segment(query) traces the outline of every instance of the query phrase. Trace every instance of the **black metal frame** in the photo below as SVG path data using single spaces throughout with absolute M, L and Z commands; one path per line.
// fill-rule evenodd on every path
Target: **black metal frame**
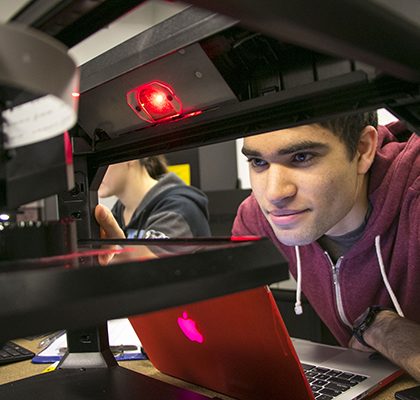
M 248 289 L 288 278 L 287 265 L 278 252 L 268 239 L 248 242 L 235 243 L 225 239 L 211 241 L 198 239 L 189 241 L 189 246 L 185 246 L 185 241 L 169 240 L 147 240 L 148 246 L 152 243 L 157 246 L 184 245 L 185 251 L 191 249 L 192 254 L 171 255 L 143 261 L 126 261 L 106 266 L 90 265 L 91 259 L 84 256 L 78 261 L 78 265 L 71 266 L 73 260 L 62 261 L 57 265 L 49 263 L 45 260 L 33 260 L 29 263 L 15 263 L 6 271 L 0 272 L 0 319 L 2 323 L 0 334 L 0 342 L 13 338 L 65 328 L 76 329 L 103 323 L 109 319 L 152 311 Z M 213 243 L 215 249 L 199 251 L 199 248 Z M 179 253 L 179 248 L 174 249 L 174 254 Z M 105 245 L 110 242 L 97 242 Z
M 123 135 L 117 138 L 96 143 L 95 151 L 86 155 L 90 167 L 96 168 L 107 164 L 126 160 L 141 156 L 145 156 L 220 142 L 246 136 L 317 121 L 330 117 L 348 113 L 375 109 L 386 106 L 391 109 L 405 108 L 400 102 L 417 104 L 419 93 L 419 85 L 388 77 L 371 82 L 363 71 L 356 71 L 335 79 L 291 89 L 285 92 L 275 93 L 238 103 L 228 104 L 221 108 L 206 111 L 196 117 L 144 128 Z M 420 131 L 419 127 L 413 124 Z
M 400 78 L 382 74 L 384 54 L 373 57 L 376 69 L 347 59 L 333 58 L 326 61 L 339 71 L 335 64 L 346 62 L 354 66 L 350 70 L 322 79 L 316 63 L 304 67 L 313 70 L 314 78 L 312 82 L 285 89 L 274 88 L 267 96 L 263 89 L 236 103 L 225 104 L 210 109 L 195 117 L 151 126 L 135 127 L 121 135 L 104 132 L 84 132 L 80 126 L 73 128 L 73 136 L 85 139 L 87 144 L 81 154 L 86 157 L 90 176 L 94 176 L 96 168 L 115 162 L 166 152 L 220 142 L 249 135 L 311 122 L 347 113 L 386 107 L 397 116 L 404 119 L 414 131 L 420 132 L 419 104 L 420 100 L 419 85 L 412 70 L 417 68 L 416 46 L 412 45 L 408 50 L 410 64 L 398 69 Z M 182 12 L 87 63 L 81 67 L 81 107 L 83 107 L 83 93 L 93 91 L 98 87 L 119 79 L 130 71 L 143 66 L 195 42 L 199 42 L 205 48 L 213 37 L 237 26 L 237 21 L 206 11 L 191 7 Z M 212 3 L 209 7 L 231 11 L 232 16 L 244 18 L 241 24 L 264 10 L 265 19 L 254 19 L 253 26 L 271 34 L 278 39 L 288 38 L 288 31 L 281 23 L 276 30 L 267 21 L 273 20 L 273 15 L 282 19 L 288 19 L 300 29 L 293 41 L 305 43 L 312 39 L 311 48 L 317 48 L 318 42 L 306 30 L 317 28 L 321 37 L 331 31 L 322 22 L 329 18 L 335 26 L 334 15 L 342 15 L 339 6 L 327 1 L 315 2 L 319 9 L 311 17 L 311 24 L 306 28 L 307 17 L 306 2 L 279 2 L 266 0 L 263 5 L 251 2 L 233 7 L 234 1 Z M 353 7 L 345 1 L 345 6 L 351 9 L 348 14 L 349 20 L 355 20 L 357 12 L 366 7 L 369 18 L 373 15 L 371 23 L 379 32 L 374 38 L 375 45 L 381 36 L 378 27 L 389 19 L 389 14 L 382 9 L 375 14 L 369 5 L 356 1 Z M 347 47 L 358 50 L 349 54 L 363 59 L 372 44 L 351 32 L 346 36 L 342 27 L 340 32 L 349 43 Z M 390 29 L 398 38 L 413 31 L 412 26 L 395 17 Z M 331 45 L 326 49 L 329 53 L 350 55 L 339 47 L 344 38 L 339 35 L 322 42 L 322 46 Z M 376 51 L 389 54 L 388 58 L 396 57 L 392 45 L 379 47 Z M 222 40 L 215 45 L 237 46 Z M 308 50 L 309 56 L 315 59 L 320 56 Z M 387 65 L 396 65 L 397 61 L 389 61 Z M 259 82 L 250 80 L 247 84 L 254 85 Z M 207 5 L 207 2 L 198 0 L 199 5 Z M 399 64 L 405 62 L 405 58 L 399 58 Z M 238 97 L 243 97 L 243 93 L 236 93 Z M 279 70 L 276 74 L 282 74 L 280 65 Z M 331 5 L 331 13 L 326 12 Z M 292 57 L 294 49 L 291 45 Z M 227 82 L 232 86 L 235 82 Z
M 68 47 L 72 47 L 105 26 L 114 21 L 119 17 L 145 1 L 146 0 L 127 0 L 123 1 L 115 0 L 99 0 L 95 1 L 81 0 L 38 0 L 32 1 L 12 18 L 12 21 L 18 22 L 32 27 L 48 34 L 59 40 Z
M 357 0 L 346 0 L 338 2 L 331 0 L 317 0 L 309 2 L 305 0 L 264 0 L 257 2 L 250 0 L 230 0 L 226 1 L 190 0 L 190 3 L 240 20 L 242 24 L 272 37 L 325 53 L 361 61 L 376 67 L 380 70 L 399 78 L 416 82 L 420 82 L 420 61 L 418 56 L 418 44 L 420 40 L 420 28 L 397 12 L 391 10 L 389 2 Z M 407 1 L 404 5 L 406 14 L 411 13 Z M 396 11 L 401 7 L 400 3 L 395 3 Z M 415 1 L 413 1 L 413 10 L 415 10 Z
M 91 60 L 81 66 L 80 92 L 84 93 L 111 80 L 119 77 L 133 69 L 138 68 L 164 56 L 233 26 L 237 21 L 210 11 L 189 7 L 155 26 L 131 38 Z

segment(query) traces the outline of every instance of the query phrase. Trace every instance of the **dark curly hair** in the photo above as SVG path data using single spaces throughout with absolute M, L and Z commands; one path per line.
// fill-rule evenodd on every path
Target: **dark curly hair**
M 378 122 L 378 116 L 376 111 L 367 112 L 347 115 L 316 123 L 324 128 L 329 129 L 334 134 L 339 137 L 346 147 L 350 158 L 352 160 L 356 154 L 358 141 L 364 128 L 369 125 L 377 128 Z

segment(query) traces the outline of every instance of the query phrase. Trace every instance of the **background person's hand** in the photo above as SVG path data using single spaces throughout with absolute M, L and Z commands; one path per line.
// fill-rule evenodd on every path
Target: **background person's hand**
M 111 211 L 106 207 L 104 205 L 98 204 L 95 209 L 95 216 L 96 220 L 100 226 L 100 239 L 126 239 L 125 235 L 123 231 L 118 224 L 113 215 Z
M 100 226 L 100 239 L 125 239 L 125 235 L 123 231 L 118 224 L 113 215 L 111 211 L 106 207 L 102 205 L 98 204 L 96 207 L 94 212 L 96 220 Z M 104 254 L 98 255 L 98 260 L 100 265 L 107 265 L 113 258 L 114 254 L 110 253 L 111 254 Z M 107 249 L 114 249 L 119 246 L 106 246 Z
M 118 224 L 110 210 L 106 207 L 102 205 L 97 205 L 95 209 L 95 217 L 100 227 L 100 239 L 126 239 L 125 234 Z M 111 260 L 120 262 L 129 261 L 137 261 L 146 260 L 159 257 L 146 246 L 138 246 L 130 250 L 130 251 L 119 253 L 102 254 L 98 255 L 98 261 L 102 266 L 109 264 Z M 104 248 L 112 250 L 113 249 L 121 249 L 120 246 L 110 245 L 112 246 L 104 246 Z

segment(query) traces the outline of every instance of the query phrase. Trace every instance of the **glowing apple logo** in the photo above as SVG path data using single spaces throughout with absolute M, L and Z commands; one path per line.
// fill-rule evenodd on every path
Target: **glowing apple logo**
M 204 338 L 197 328 L 196 325 L 195 321 L 189 318 L 188 317 L 187 312 L 184 311 L 182 315 L 182 319 L 180 316 L 177 321 L 180 328 L 185 335 L 189 340 L 194 341 L 199 343 L 203 343 L 204 342 Z

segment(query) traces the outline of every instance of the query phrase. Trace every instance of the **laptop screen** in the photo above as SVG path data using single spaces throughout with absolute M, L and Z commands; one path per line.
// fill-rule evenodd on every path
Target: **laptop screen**
M 272 399 L 285 398 L 299 400 L 307 400 L 313 398 L 309 385 L 273 298 L 268 288 L 264 286 L 258 288 L 164 310 L 136 316 L 129 318 L 148 356 L 156 368 L 167 374 L 239 399 Z

